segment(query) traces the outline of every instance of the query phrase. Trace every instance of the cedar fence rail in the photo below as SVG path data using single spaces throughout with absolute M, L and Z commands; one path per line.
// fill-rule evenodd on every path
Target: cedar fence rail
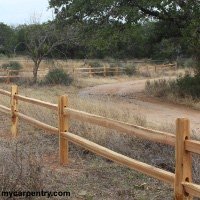
M 10 108 L 2 105 L 0 105 L 0 112 L 11 116 L 11 133 L 13 138 L 18 137 L 18 120 L 21 119 L 35 126 L 59 135 L 59 148 L 60 164 L 65 165 L 69 163 L 68 155 L 69 153 L 69 141 L 88 150 L 98 155 L 106 158 L 130 168 L 172 185 L 174 189 L 174 196 L 176 200 L 191 199 L 194 197 L 200 197 L 200 186 L 192 182 L 192 168 L 191 153 L 200 154 L 200 141 L 190 139 L 190 123 L 188 119 L 184 118 L 178 118 L 176 121 L 176 135 L 169 133 L 154 130 L 104 117 L 77 110 L 70 108 L 68 104 L 68 97 L 65 95 L 59 97 L 58 104 L 54 104 L 20 95 L 18 93 L 18 86 L 14 85 L 11 88 L 11 92 L 0 89 L 0 94 L 10 97 Z M 69 132 L 69 123 L 70 119 L 74 119 L 94 124 L 111 129 L 114 129 L 121 132 L 147 140 L 168 145 L 175 147 L 175 174 L 136 160 L 115 152 L 109 149 Z M 58 128 L 51 126 L 31 117 L 19 112 L 18 107 L 19 101 L 26 102 L 47 108 L 58 113 Z

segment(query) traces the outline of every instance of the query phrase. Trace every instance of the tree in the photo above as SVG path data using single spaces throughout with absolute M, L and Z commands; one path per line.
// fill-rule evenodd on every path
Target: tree
M 0 53 L 7 54 L 11 54 L 14 48 L 16 42 L 15 33 L 14 29 L 7 25 L 3 23 L 0 23 Z
M 50 0 L 49 2 L 51 7 L 54 8 L 58 18 L 63 19 L 67 21 L 87 21 L 91 20 L 96 23 L 109 22 L 122 20 L 126 23 L 131 23 L 136 22 L 147 19 L 153 19 L 158 20 L 167 21 L 175 25 L 179 28 L 182 28 L 188 24 L 194 18 L 198 17 L 200 4 L 199 0 L 172 0 L 110 0 L 104 0 L 100 1 L 96 0 Z
M 131 0 L 100 0 L 102 1 L 94 0 L 49 0 L 50 7 L 54 9 L 58 20 L 62 21 L 62 23 L 83 23 L 87 24 L 92 23 L 97 25 L 101 25 L 103 24 L 107 25 L 115 23 L 116 21 L 125 24 L 143 24 L 147 21 L 152 22 L 156 25 L 154 28 L 156 35 L 155 42 L 159 42 L 165 39 L 173 39 L 174 41 L 181 40 L 188 44 L 195 58 L 199 63 L 199 51 L 200 47 L 198 42 L 197 45 L 193 45 L 199 37 L 200 31 L 200 23 L 199 19 L 200 13 L 200 0 Z M 191 21 L 193 25 L 191 28 Z M 200 72 L 200 66 L 199 69 Z
M 114 23 L 105 25 L 88 24 L 83 28 L 81 33 L 82 37 L 82 41 L 87 50 L 87 56 L 93 58 L 102 58 L 106 57 L 121 58 L 130 58 L 137 57 L 139 58 L 148 56 L 150 51 L 148 47 L 147 47 L 147 43 L 148 39 L 144 33 L 145 26 L 140 24 L 128 25 L 130 24 L 123 24 L 119 22 Z M 146 48 L 143 48 L 145 44 Z
M 62 36 L 60 32 L 56 29 L 56 25 L 52 23 L 48 23 L 44 24 L 33 24 L 25 26 L 23 28 L 25 32 L 24 44 L 25 44 L 27 52 L 34 63 L 33 72 L 33 82 L 36 83 L 37 81 L 37 76 L 38 70 L 40 66 L 41 61 L 60 45 L 67 42 Z
M 189 47 L 189 51 L 191 52 L 194 57 L 196 61 L 195 70 L 196 75 L 199 76 L 200 76 L 200 20 L 196 18 L 196 19 L 191 20 L 190 24 L 189 25 L 185 30 L 183 40 L 186 41 L 186 45 Z M 199 12 L 199 16 L 200 18 L 200 14 Z

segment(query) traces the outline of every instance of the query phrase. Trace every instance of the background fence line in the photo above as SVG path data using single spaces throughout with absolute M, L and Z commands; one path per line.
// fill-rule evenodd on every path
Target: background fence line
M 107 66 L 103 63 L 103 67 L 93 67 L 88 64 L 88 65 L 81 67 L 71 67 L 71 70 L 67 68 L 63 67 L 60 67 L 65 71 L 73 76 L 81 76 L 79 75 L 85 76 L 92 77 L 96 75 L 100 75 L 105 77 L 108 76 L 119 76 L 125 74 L 126 74 L 126 67 L 121 67 L 116 64 L 116 66 L 114 67 Z M 4 79 L 6 83 L 10 83 L 11 82 L 13 78 L 28 78 L 32 77 L 33 71 L 24 69 L 19 70 L 5 69 L 0 68 L 0 79 Z M 161 69 L 172 69 L 177 70 L 177 63 L 173 63 L 175 64 L 154 64 L 152 69 L 150 70 L 148 64 L 145 69 L 148 74 L 152 70 L 156 73 Z M 38 69 L 38 73 L 39 72 L 43 74 L 38 74 L 38 76 L 43 77 L 50 71 L 49 67 L 44 69 Z M 140 64 L 145 62 L 132 62 L 135 64 Z

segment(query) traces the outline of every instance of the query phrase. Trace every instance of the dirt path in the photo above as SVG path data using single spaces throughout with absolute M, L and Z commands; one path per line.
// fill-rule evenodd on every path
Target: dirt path
M 178 105 L 171 103 L 162 102 L 161 100 L 153 98 L 146 97 L 143 92 L 145 85 L 146 80 L 134 80 L 136 81 L 131 81 L 118 83 L 106 84 L 96 86 L 88 88 L 86 88 L 80 92 L 80 96 L 86 96 L 90 95 L 95 96 L 101 95 L 100 96 L 108 95 L 113 97 L 113 98 L 121 108 L 131 109 L 134 112 L 144 116 L 147 120 L 149 122 L 153 124 L 158 125 L 174 124 L 177 117 L 185 117 L 191 119 L 191 126 L 196 135 L 197 134 L 200 135 L 200 111 L 195 110 L 182 105 Z
M 142 91 L 144 88 L 146 80 L 135 80 L 133 81 L 123 82 L 107 84 L 99 85 L 94 87 L 90 87 L 85 89 L 82 91 L 81 90 L 81 95 L 85 95 L 89 94 L 96 95 L 117 95 L 121 96 L 131 94 L 137 93 Z

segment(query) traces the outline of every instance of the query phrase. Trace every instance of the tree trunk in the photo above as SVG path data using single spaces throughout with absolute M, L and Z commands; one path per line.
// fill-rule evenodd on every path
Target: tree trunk
M 34 84 L 37 83 L 37 76 L 39 65 L 40 64 L 36 63 L 35 64 L 33 68 L 33 82 Z

